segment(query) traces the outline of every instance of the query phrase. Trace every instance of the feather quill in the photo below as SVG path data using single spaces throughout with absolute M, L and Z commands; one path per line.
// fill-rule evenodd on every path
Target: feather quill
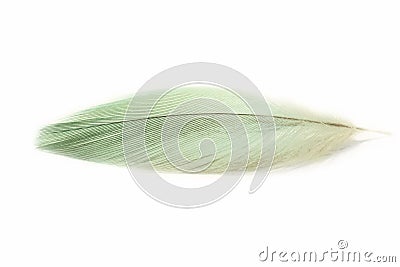
M 247 169 L 252 170 L 264 164 L 258 161 L 261 141 L 256 122 L 260 123 L 261 127 L 275 127 L 275 140 L 269 140 L 275 143 L 275 152 L 272 169 L 295 165 L 317 160 L 335 151 L 344 147 L 356 132 L 362 130 L 345 121 L 309 112 L 304 109 L 286 105 L 285 106 L 269 103 L 275 124 L 271 124 L 271 118 L 261 114 L 252 114 L 237 104 L 237 100 L 221 93 L 220 97 L 225 102 L 235 107 L 239 107 L 239 112 L 230 114 L 217 112 L 206 115 L 210 118 L 237 116 L 241 119 L 249 136 L 250 155 L 247 163 Z M 126 114 L 131 98 L 121 100 L 97 106 L 77 113 L 60 122 L 49 125 L 41 129 L 37 139 L 37 147 L 42 150 L 70 157 L 88 161 L 124 166 L 125 160 L 122 138 L 123 125 L 126 121 Z M 209 120 L 194 120 L 183 130 L 180 137 L 181 151 L 186 158 L 197 160 L 201 158 L 213 157 L 209 166 L 202 171 L 206 173 L 218 173 L 223 172 L 229 159 L 230 151 L 229 139 L 223 129 Z M 176 106 L 189 98 L 198 97 L 206 97 L 212 94 L 218 98 L 220 93 L 209 87 L 204 87 L 198 90 L 189 86 L 157 104 L 158 108 L 149 116 L 142 118 L 149 123 L 150 130 L 147 145 L 147 154 L 143 151 L 137 151 L 129 155 L 129 159 L 139 165 L 151 160 L 152 164 L 160 171 L 176 171 L 175 167 L 170 164 L 163 153 L 163 145 L 168 145 L 171 140 L 164 140 L 162 145 L 159 134 L 166 119 L 172 107 Z M 214 155 L 210 154 L 202 154 L 198 149 L 194 149 L 205 136 L 215 142 L 218 153 Z M 150 94 L 137 100 L 137 105 L 142 105 L 144 110 L 155 101 Z M 203 110 L 194 110 L 189 114 L 178 114 L 174 115 L 172 122 L 176 122 L 194 114 L 201 114 Z M 186 166 L 182 169 L 198 168 L 200 166 Z M 136 121 L 130 121 L 133 127 Z

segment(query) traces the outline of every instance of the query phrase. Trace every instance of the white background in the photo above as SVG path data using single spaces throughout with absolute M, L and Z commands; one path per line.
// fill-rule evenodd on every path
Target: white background
M 331 250 L 340 239 L 348 240 L 350 249 L 371 251 L 381 255 L 397 255 L 399 262 L 399 155 L 400 23 L 400 2 L 396 1 L 233 1 L 79 1 L 0 1 L 1 176 L 0 183 L 0 266 L 236 266 L 269 265 L 258 260 L 258 253 L 268 245 L 274 250 Z M 135 184 L 126 169 L 80 161 L 37 151 L 34 145 L 37 132 L 41 127 L 75 111 L 134 93 L 144 82 L 162 70 L 180 64 L 197 61 L 207 61 L 227 65 L 247 75 L 267 97 L 287 100 L 322 111 L 345 117 L 359 126 L 392 132 L 391 136 L 364 143 L 321 162 L 292 170 L 272 173 L 259 191 L 252 195 L 247 193 L 252 178 L 246 178 L 226 197 L 213 205 L 198 209 L 184 210 L 162 205 L 145 195 Z

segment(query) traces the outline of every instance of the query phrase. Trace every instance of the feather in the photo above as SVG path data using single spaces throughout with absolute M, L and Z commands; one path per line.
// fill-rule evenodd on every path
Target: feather
M 42 150 L 70 157 L 90 161 L 125 166 L 125 159 L 139 166 L 150 163 L 159 171 L 191 171 L 205 173 L 222 173 L 228 164 L 233 162 L 235 167 L 245 164 L 246 170 L 253 170 L 258 167 L 269 167 L 269 162 L 260 162 L 260 154 L 263 138 L 271 138 L 266 142 L 275 148 L 272 168 L 286 167 L 317 160 L 347 145 L 356 132 L 363 130 L 354 126 L 350 123 L 333 117 L 320 115 L 289 105 L 280 105 L 269 103 L 271 113 L 253 114 L 247 105 L 243 105 L 242 99 L 214 86 L 200 86 L 190 85 L 178 90 L 155 102 L 156 94 L 149 93 L 132 99 L 128 98 L 91 108 L 77 113 L 60 122 L 42 128 L 37 139 L 37 147 Z M 248 147 L 243 146 L 243 151 L 238 151 L 238 156 L 232 157 L 230 134 L 216 122 L 221 119 L 230 124 L 230 129 L 237 127 L 237 117 L 247 132 Z M 132 138 L 136 138 L 135 128 L 146 120 L 146 149 L 132 147 L 128 154 L 124 156 L 123 135 L 124 124 L 129 125 L 127 134 Z M 200 105 L 195 105 L 183 112 L 174 113 L 177 107 L 191 100 L 211 98 L 220 101 L 234 112 L 219 112 L 218 105 L 207 111 Z M 176 149 L 176 136 L 162 136 L 163 125 L 168 121 L 171 128 L 185 121 L 190 121 L 180 130 L 178 139 L 179 149 Z M 198 146 L 205 139 L 212 140 L 213 146 L 209 149 L 202 149 Z M 275 137 L 262 136 L 259 127 L 275 131 Z M 129 116 L 129 105 L 136 105 L 136 110 L 143 111 L 141 115 Z M 165 155 L 165 148 L 171 148 L 168 156 Z M 150 114 L 145 114 L 149 107 L 153 108 Z

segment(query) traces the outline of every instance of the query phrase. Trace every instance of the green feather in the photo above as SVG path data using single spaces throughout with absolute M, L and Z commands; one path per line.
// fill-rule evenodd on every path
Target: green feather
M 317 160 L 345 146 L 354 134 L 360 129 L 347 122 L 330 117 L 317 115 L 303 109 L 269 103 L 273 117 L 267 114 L 252 114 L 251 109 L 243 103 L 242 99 L 226 90 L 212 86 L 196 86 L 190 85 L 173 91 L 155 103 L 156 95 L 151 93 L 134 98 L 132 105 L 136 105 L 136 110 L 143 111 L 142 115 L 135 114 L 135 119 L 130 119 L 128 107 L 131 101 L 129 98 L 88 109 L 71 116 L 60 122 L 43 127 L 37 139 L 37 147 L 46 151 L 78 159 L 121 166 L 125 165 L 124 147 L 122 143 L 124 124 L 130 126 L 126 128 L 131 139 L 135 137 L 135 126 L 146 121 L 145 150 L 132 147 L 126 158 L 135 164 L 145 166 L 149 161 L 160 171 L 175 171 L 180 170 L 210 173 L 222 173 L 230 162 L 238 166 L 244 165 L 249 171 L 259 167 L 269 167 L 267 162 L 259 162 L 260 154 L 263 139 L 258 125 L 272 131 L 275 126 L 275 140 L 267 140 L 269 145 L 275 142 L 275 152 L 272 167 L 279 168 Z M 248 148 L 243 145 L 243 151 L 239 151 L 239 156 L 232 157 L 230 134 L 225 131 L 227 130 L 216 122 L 220 119 L 233 124 L 239 119 L 247 134 Z M 189 100 L 211 98 L 229 107 L 232 112 L 204 112 L 200 105 L 195 105 L 192 109 L 179 113 L 173 113 L 175 109 Z M 162 136 L 163 126 L 167 120 L 172 126 L 188 119 L 191 121 L 181 129 L 178 139 L 179 149 L 171 149 L 168 158 L 165 154 L 165 147 L 173 147 L 177 137 Z M 215 151 L 203 151 L 198 147 L 204 138 L 214 141 Z M 150 114 L 145 114 L 149 107 L 153 108 Z M 198 118 L 199 114 L 205 115 L 204 118 Z M 248 157 L 245 155 L 249 149 Z

